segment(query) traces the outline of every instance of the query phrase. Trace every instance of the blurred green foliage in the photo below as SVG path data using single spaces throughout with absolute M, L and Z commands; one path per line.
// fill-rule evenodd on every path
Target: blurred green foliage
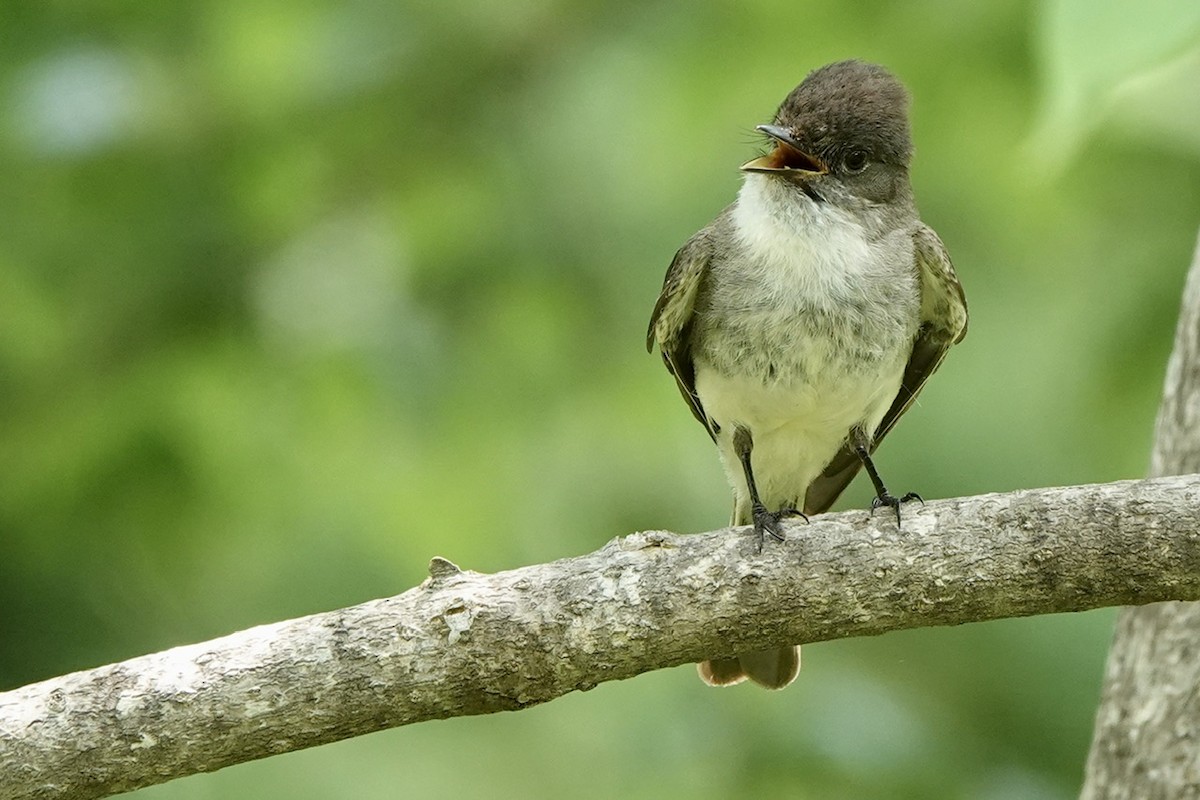
M 763 0 L 693 4 L 541 0 L 447 0 L 430 4 L 343 0 L 214 0 L 205 4 L 4 3 L 0 17 L 0 688 L 396 592 L 417 583 L 431 554 L 486 572 L 576 554 L 637 529 L 706 530 L 726 522 L 728 497 L 713 449 L 642 342 L 646 320 L 673 250 L 733 198 L 756 125 L 811 68 L 852 55 L 888 64 L 914 93 L 915 185 L 925 218 L 947 242 L 971 301 L 972 331 L 880 453 L 891 484 L 935 497 L 1143 475 L 1182 282 L 1200 219 L 1200 60 L 1193 3 L 1139 2 L 1137 13 L 1098 16 L 1083 0 L 825 4 Z M 803 679 L 784 693 L 705 689 L 685 665 L 511 715 L 424 724 L 174 782 L 136 795 L 153 800 L 215 798 L 555 797 L 1072 798 L 1087 748 L 1112 612 L 911 632 L 807 647 Z M 842 504 L 863 505 L 869 493 L 856 485 Z

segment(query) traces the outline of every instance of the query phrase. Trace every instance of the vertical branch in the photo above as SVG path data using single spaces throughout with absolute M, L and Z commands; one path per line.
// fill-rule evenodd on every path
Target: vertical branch
M 1172 602 L 1124 609 L 1119 617 L 1106 669 L 1105 682 L 1081 797 L 1085 800 L 1105 798 L 1171 798 L 1200 797 L 1200 603 Z M 1185 289 L 1173 352 L 1169 361 L 1151 461 L 1152 477 L 1200 472 L 1200 245 L 1198 241 Z

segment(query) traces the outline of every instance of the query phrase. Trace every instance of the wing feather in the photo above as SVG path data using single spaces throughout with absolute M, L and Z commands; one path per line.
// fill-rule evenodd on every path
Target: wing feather
M 711 228 L 705 228 L 692 237 L 676 254 L 666 274 L 661 292 L 651 316 L 647 337 L 647 349 L 652 352 L 657 344 L 667 368 L 674 377 L 681 394 L 694 415 L 714 439 L 715 436 L 695 389 L 695 373 L 690 348 L 690 334 L 696 298 L 712 257 Z

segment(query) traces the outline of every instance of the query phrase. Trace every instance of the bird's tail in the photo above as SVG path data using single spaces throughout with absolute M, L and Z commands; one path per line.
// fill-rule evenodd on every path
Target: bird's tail
M 789 646 L 776 649 L 740 654 L 734 658 L 706 660 L 697 665 L 700 678 L 710 686 L 728 686 L 740 683 L 748 678 L 755 683 L 769 689 L 783 689 L 797 677 L 800 667 L 800 646 Z
M 728 686 L 740 683 L 748 678 L 755 683 L 769 689 L 782 689 L 796 679 L 801 665 L 799 645 L 739 654 L 732 658 L 706 660 L 697 665 L 700 678 L 710 686 Z M 748 503 L 740 504 L 735 502 L 732 525 L 752 524 L 752 518 Z

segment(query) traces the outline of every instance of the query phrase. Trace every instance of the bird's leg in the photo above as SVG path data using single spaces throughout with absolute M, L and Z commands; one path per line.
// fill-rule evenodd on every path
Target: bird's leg
M 898 526 L 900 525 L 901 505 L 906 502 L 913 500 L 923 501 L 920 495 L 914 492 L 910 492 L 898 498 L 889 493 L 880 476 L 869 453 L 869 444 L 865 436 L 860 430 L 854 433 L 853 446 L 856 453 L 861 460 L 875 489 L 877 495 L 872 502 L 872 511 L 882 506 L 888 506 L 895 510 Z
M 777 541 L 784 541 L 780 519 L 790 516 L 801 516 L 807 521 L 807 517 L 795 507 L 786 507 L 777 511 L 769 511 L 761 501 L 754 477 L 751 462 L 753 443 L 752 436 L 747 428 L 739 426 L 734 430 L 733 445 L 743 469 L 751 501 L 754 528 L 758 538 L 758 551 L 761 552 L 767 534 Z

